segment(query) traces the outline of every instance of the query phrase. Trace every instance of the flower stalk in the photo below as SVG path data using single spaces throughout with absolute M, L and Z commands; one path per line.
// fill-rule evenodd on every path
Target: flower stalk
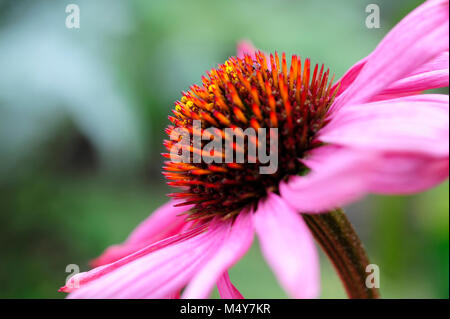
M 377 288 L 373 288 L 367 287 L 366 282 L 367 275 L 366 268 L 370 263 L 366 253 L 360 240 L 349 220 L 341 209 L 336 210 L 325 214 L 301 214 L 315 238 L 330 259 L 338 274 L 345 288 L 348 297 L 352 299 L 374 299 L 379 298 L 379 293 Z

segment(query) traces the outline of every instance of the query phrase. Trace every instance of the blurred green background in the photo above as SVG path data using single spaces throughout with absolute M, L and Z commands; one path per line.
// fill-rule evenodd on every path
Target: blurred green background
M 79 264 L 82 270 L 88 270 L 88 261 L 98 255 L 109 245 L 123 241 L 134 227 L 166 199 L 167 188 L 160 172 L 163 133 L 172 104 L 191 83 L 198 83 L 205 72 L 235 53 L 235 45 L 241 39 L 250 39 L 262 50 L 296 53 L 328 66 L 339 77 L 354 63 L 371 52 L 378 42 L 405 14 L 418 5 L 420 1 L 354 0 L 338 1 L 143 1 L 78 0 L 64 1 L 0 1 L 0 298 L 64 298 L 57 290 L 68 276 L 66 264 Z M 437 188 L 416 196 L 396 197 L 371 196 L 347 208 L 347 212 L 366 246 L 372 262 L 380 266 L 381 274 L 381 295 L 387 298 L 449 298 L 449 188 L 447 182 Z M 229 273 L 233 281 L 246 298 L 281 298 L 285 296 L 261 256 L 256 242 L 254 247 Z M 345 298 L 340 282 L 326 258 L 322 256 L 322 298 Z M 365 28 L 366 6 L 370 3 L 380 4 L 381 29 Z M 65 8 L 68 3 L 78 4 L 81 12 L 80 29 L 67 29 Z

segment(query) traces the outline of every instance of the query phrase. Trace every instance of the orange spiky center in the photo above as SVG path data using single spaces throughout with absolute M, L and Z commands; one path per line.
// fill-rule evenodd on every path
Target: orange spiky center
M 321 144 L 315 139 L 318 131 L 327 123 L 327 112 L 338 89 L 331 90 L 333 79 L 329 80 L 329 68 L 324 72 L 324 66 L 315 65 L 312 73 L 309 58 L 302 63 L 300 57 L 292 55 L 289 72 L 284 52 L 280 63 L 278 54 L 270 55 L 270 62 L 262 52 L 256 52 L 254 56 L 247 55 L 243 58 L 233 57 L 202 77 L 202 86 L 194 85 L 175 103 L 174 116 L 168 116 L 172 124 L 165 131 L 170 135 L 177 128 L 187 129 L 192 139 L 195 132 L 193 125 L 194 120 L 201 121 L 201 130 L 215 128 L 218 136 L 224 137 L 223 150 L 212 154 L 191 144 L 187 146 L 190 156 L 189 162 L 174 161 L 169 153 L 162 155 L 172 160 L 166 161 L 163 169 L 169 185 L 179 187 L 182 191 L 168 195 L 184 201 L 177 205 L 194 205 L 189 211 L 189 219 L 209 218 L 220 215 L 226 218 L 234 216 L 247 206 L 254 205 L 270 191 L 277 192 L 279 183 L 292 175 L 296 175 L 306 172 L 306 167 L 299 161 L 309 150 Z M 227 139 L 224 133 L 225 128 L 240 128 L 244 129 L 250 128 L 278 128 L 278 168 L 274 174 L 260 174 L 261 162 L 257 159 L 252 161 L 246 156 L 244 163 L 207 163 L 203 160 L 199 164 L 192 161 L 194 154 L 200 154 L 204 160 L 209 156 L 223 157 L 226 143 L 233 143 L 232 148 L 237 153 L 242 151 L 247 156 L 249 143 L 261 143 L 256 139 L 246 138 L 244 146 L 238 145 L 232 140 Z M 165 145 L 169 151 L 177 141 L 166 140 Z M 201 141 L 203 146 L 209 141 Z

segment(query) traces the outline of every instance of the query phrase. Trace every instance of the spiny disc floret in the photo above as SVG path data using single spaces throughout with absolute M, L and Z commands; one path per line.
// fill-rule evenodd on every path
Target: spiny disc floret
M 304 172 L 305 168 L 299 161 L 307 152 L 319 144 L 315 139 L 317 133 L 327 122 L 326 115 L 338 88 L 332 87 L 333 78 L 329 81 L 330 71 L 316 65 L 311 73 L 310 60 L 306 59 L 302 65 L 301 58 L 293 54 L 288 72 L 286 57 L 283 52 L 280 62 L 277 52 L 268 58 L 263 52 L 256 52 L 254 56 L 246 55 L 242 58 L 232 57 L 223 64 L 212 70 L 202 77 L 202 86 L 194 85 L 175 103 L 174 116 L 168 116 L 172 124 L 165 131 L 170 135 L 175 128 L 186 128 L 193 137 L 194 132 L 193 125 L 194 120 L 201 121 L 202 130 L 214 127 L 221 136 L 226 128 L 254 128 L 278 128 L 278 170 L 272 174 L 259 174 L 260 162 L 249 162 L 246 155 L 244 163 L 186 163 L 170 160 L 165 162 L 164 173 L 171 186 L 179 187 L 182 191 L 168 196 L 183 200 L 179 205 L 194 205 L 189 211 L 190 219 L 209 218 L 218 215 L 228 218 L 238 213 L 246 206 L 255 204 L 270 191 L 277 191 L 279 182 L 293 175 Z M 195 153 L 200 154 L 204 157 L 211 156 L 191 143 L 188 147 L 192 158 Z M 246 153 L 249 143 L 258 143 L 258 140 L 246 139 L 244 148 L 233 144 L 233 150 Z M 165 145 L 169 151 L 177 141 L 166 140 Z M 224 138 L 224 143 L 234 143 Z M 170 153 L 162 154 L 170 159 Z

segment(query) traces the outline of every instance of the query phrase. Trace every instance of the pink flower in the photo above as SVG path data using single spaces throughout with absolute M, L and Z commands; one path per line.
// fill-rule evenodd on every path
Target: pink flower
M 387 35 L 369 56 L 356 63 L 330 90 L 326 91 L 328 73 L 314 71 L 313 80 L 309 83 L 309 60 L 307 60 L 303 75 L 291 68 L 298 77 L 297 83 L 307 75 L 308 82 L 302 82 L 296 91 L 292 89 L 294 82 L 287 79 L 285 55 L 280 68 L 278 58 L 270 56 L 271 64 L 263 70 L 263 54 L 255 54 L 251 43 L 243 42 L 238 46 L 238 56 L 212 72 L 210 80 L 205 80 L 205 88 L 192 88 L 198 96 L 209 91 L 214 97 L 214 106 L 228 101 L 230 107 L 251 101 L 242 97 L 247 93 L 258 93 L 261 105 L 252 106 L 256 119 L 259 112 L 270 114 L 270 123 L 284 125 L 295 130 L 281 137 L 287 140 L 289 136 L 304 138 L 306 133 L 295 134 L 297 110 L 308 113 L 303 118 L 320 127 L 308 141 L 299 165 L 309 171 L 305 174 L 284 176 L 263 196 L 249 192 L 247 184 L 235 184 L 230 189 L 218 182 L 207 183 L 201 176 L 214 176 L 227 168 L 211 165 L 206 168 L 181 166 L 169 163 L 167 176 L 175 186 L 183 186 L 186 192 L 159 209 L 138 227 L 123 244 L 110 248 L 93 263 L 97 268 L 75 276 L 60 290 L 70 293 L 69 298 L 175 298 L 180 296 L 184 298 L 207 298 L 216 284 L 222 298 L 243 298 L 230 281 L 227 271 L 248 251 L 256 232 L 264 256 L 288 295 L 295 298 L 313 298 L 319 295 L 319 263 L 312 237 L 299 212 L 325 212 L 354 201 L 369 193 L 390 194 L 408 194 L 422 191 L 438 184 L 449 176 L 449 100 L 447 95 L 417 93 L 428 89 L 449 86 L 448 0 L 435 0 L 426 2 L 408 15 Z M 241 77 L 245 70 L 241 63 L 252 69 L 250 57 L 243 53 L 250 54 L 259 68 L 248 71 L 274 77 L 254 91 L 242 89 L 239 94 L 230 85 L 234 83 L 248 85 Z M 179 123 L 199 105 L 205 102 L 187 93 L 177 106 L 178 116 L 171 121 Z M 233 107 L 233 113 L 214 111 L 203 113 L 203 120 L 213 122 L 224 121 L 223 112 L 236 121 L 250 120 Z M 211 189 L 208 196 L 213 197 L 215 188 L 226 194 L 224 200 L 205 199 L 192 190 L 200 185 Z M 226 96 L 222 101 L 217 89 L 216 75 L 224 81 L 225 73 L 237 80 L 227 83 Z M 275 100 L 285 107 L 282 113 L 274 111 L 267 85 L 274 85 Z M 319 117 L 321 102 L 313 103 L 316 97 L 330 102 L 323 117 Z M 193 210 L 191 222 L 178 214 Z M 304 97 L 308 97 L 309 108 L 306 112 L 298 105 L 306 103 Z M 178 207 L 183 196 L 187 196 L 189 205 Z M 233 207 L 225 213 L 213 211 L 222 207 Z M 180 179 L 180 173 L 189 170 L 189 178 Z M 240 197 L 232 198 L 233 194 L 245 194 L 245 200 Z M 271 105 L 271 109 L 260 106 L 266 102 Z M 256 76 L 250 84 L 257 87 Z M 267 177 L 257 177 L 259 181 L 267 181 Z M 239 187 L 248 189 L 242 193 Z

